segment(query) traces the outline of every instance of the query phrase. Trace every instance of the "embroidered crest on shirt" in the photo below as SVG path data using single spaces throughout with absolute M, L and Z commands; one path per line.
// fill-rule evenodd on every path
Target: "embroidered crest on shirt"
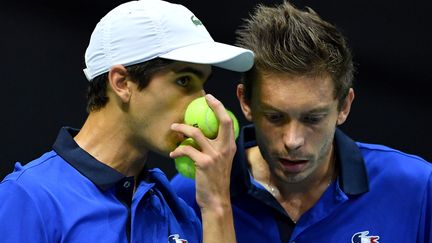
M 168 239 L 168 243 L 187 243 L 188 241 L 184 239 L 179 239 L 179 234 L 172 234 L 174 235 L 170 235 Z
M 361 231 L 363 232 L 358 232 L 353 235 L 351 240 L 352 242 L 353 243 L 379 243 L 379 241 L 378 241 L 380 237 L 378 236 L 368 236 L 369 232 L 370 231 Z

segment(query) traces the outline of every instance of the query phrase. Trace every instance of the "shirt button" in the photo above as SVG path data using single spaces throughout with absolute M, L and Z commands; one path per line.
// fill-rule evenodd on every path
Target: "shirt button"
M 123 185 L 124 188 L 129 188 L 131 185 L 132 184 L 128 181 L 125 181 Z

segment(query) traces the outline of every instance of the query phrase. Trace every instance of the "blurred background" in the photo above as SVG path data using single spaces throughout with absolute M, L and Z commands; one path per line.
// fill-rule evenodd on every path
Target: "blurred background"
M 0 59 L 2 94 L 0 98 L 5 110 L 0 119 L 2 130 L 0 138 L 0 180 L 13 170 L 13 164 L 18 161 L 24 164 L 50 150 L 59 130 L 63 126 L 81 127 L 87 115 L 85 110 L 87 81 L 82 71 L 84 64 L 84 55 L 92 30 L 101 17 L 115 6 L 126 1 L 92 0 L 59 1 L 49 0 L 3 1 L 0 8 Z M 356 98 L 349 118 L 341 128 L 354 139 L 362 142 L 383 144 L 432 161 L 432 152 L 429 140 L 432 136 L 430 100 L 432 43 L 431 22 L 429 1 L 423 0 L 402 1 L 384 0 L 379 1 L 357 0 L 346 1 L 342 0 L 298 0 L 290 2 L 301 8 L 308 6 L 315 10 L 321 17 L 334 24 L 345 34 L 353 51 L 357 70 L 355 81 Z M 282 0 L 254 1 L 250 0 L 188 1 L 172 0 L 188 7 L 205 25 L 216 41 L 234 44 L 236 28 L 257 3 L 271 5 Z M 206 90 L 224 101 L 225 106 L 235 112 L 241 124 L 246 124 L 235 96 L 235 89 L 239 75 L 215 68 L 212 80 L 207 83 Z M 160 167 L 171 177 L 175 172 L 172 160 L 151 154 L 149 161 L 150 165 Z

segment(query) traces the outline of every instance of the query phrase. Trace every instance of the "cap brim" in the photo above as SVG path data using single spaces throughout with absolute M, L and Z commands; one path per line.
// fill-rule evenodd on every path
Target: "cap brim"
M 159 56 L 159 57 L 173 60 L 186 62 L 213 65 L 225 69 L 238 72 L 244 72 L 248 70 L 253 66 L 254 60 L 254 55 L 252 51 L 242 48 L 216 42 L 204 42 L 206 43 L 201 43 L 179 48 Z

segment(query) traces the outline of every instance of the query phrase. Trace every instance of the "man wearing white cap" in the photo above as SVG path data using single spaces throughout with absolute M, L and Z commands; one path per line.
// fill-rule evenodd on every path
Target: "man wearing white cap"
M 0 233 L 2 242 L 206 242 L 235 242 L 229 191 L 229 181 L 232 159 L 236 150 L 231 120 L 221 103 L 211 95 L 206 96 L 207 101 L 216 114 L 220 122 L 218 137 L 212 140 L 208 139 L 196 128 L 182 124 L 185 108 L 193 99 L 204 95 L 203 85 L 211 73 L 211 65 L 239 72 L 247 71 L 253 64 L 253 53 L 248 50 L 214 42 L 200 20 L 185 7 L 158 0 L 144 0 L 127 2 L 115 8 L 102 18 L 93 31 L 85 56 L 86 67 L 84 73 L 89 81 L 88 108 L 89 116 L 80 130 L 65 127 L 61 129 L 52 150 L 24 166 L 17 162 L 14 171 L 5 178 L 0 185 Z M 197 201 L 201 207 L 202 225 L 193 211 L 173 192 L 165 175 L 159 169 L 147 169 L 145 165 L 149 150 L 173 158 L 187 155 L 196 162 Z M 188 146 L 176 147 L 186 137 L 193 137 L 201 147 L 200 151 Z

